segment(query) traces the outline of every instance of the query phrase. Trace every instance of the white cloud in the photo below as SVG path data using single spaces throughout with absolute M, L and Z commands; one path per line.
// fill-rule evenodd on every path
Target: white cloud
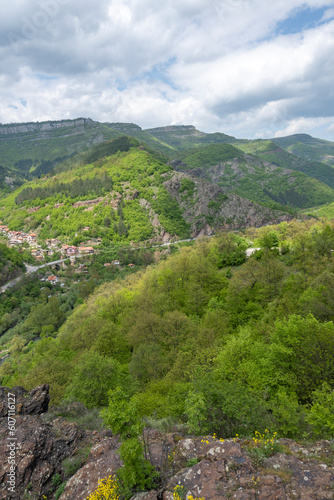
M 294 130 L 304 126 L 310 131 L 323 120 L 329 139 L 332 132 L 329 121 L 333 115 L 334 63 L 334 22 L 330 22 L 334 11 L 334 1 L 316 0 L 278 0 L 272 3 L 261 0 L 166 0 L 163 4 L 152 0 L 101 0 L 95 3 L 88 0 L 14 0 L 9 4 L 0 6 L 0 54 L 3 72 L 0 76 L 1 123 L 88 116 L 101 121 L 130 121 L 146 127 L 177 123 L 191 123 L 206 131 L 218 130 L 240 136 L 271 136 L 283 130 Z M 305 6 L 315 9 L 324 8 L 317 26 L 296 34 L 278 35 L 276 25 Z

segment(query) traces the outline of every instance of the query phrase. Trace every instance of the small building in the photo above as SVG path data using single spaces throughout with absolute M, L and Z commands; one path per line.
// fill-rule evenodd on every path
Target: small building
M 52 275 L 48 277 L 47 280 L 50 283 L 54 285 L 57 283 L 58 283 L 59 280 L 57 276 L 53 275 Z
M 78 250 L 76 246 L 69 246 L 66 251 L 66 254 L 69 256 L 76 255 L 76 254 Z
M 84 254 L 93 254 L 94 252 L 94 251 L 93 247 L 83 247 L 79 248 L 79 251 Z

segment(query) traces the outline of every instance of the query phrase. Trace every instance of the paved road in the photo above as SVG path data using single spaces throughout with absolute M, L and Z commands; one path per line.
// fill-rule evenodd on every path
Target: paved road
M 67 259 L 62 259 L 51 262 L 37 266 L 32 266 L 28 264 L 25 264 L 26 269 L 26 273 L 7 283 L 1 287 L 0 288 L 0 293 L 4 292 L 7 288 L 13 286 L 21 280 L 23 276 L 28 275 L 26 274 L 31 274 L 44 267 L 52 265 L 63 262 L 68 259 L 66 258 Z
M 68 260 L 68 256 L 67 258 L 54 261 L 43 264 L 39 266 L 32 266 L 28 264 L 25 264 L 26 268 L 26 274 L 31 274 L 44 267 L 64 262 L 64 261 Z M 178 240 L 173 242 L 167 242 L 156 245 L 152 245 L 151 247 L 142 246 L 138 247 L 134 247 L 134 249 L 145 248 L 158 248 L 162 246 L 167 246 L 178 243 L 185 242 L 189 242 L 202 238 L 200 237 L 191 238 L 182 240 Z M 0 288 L 0 293 L 4 292 L 8 287 L 13 286 L 22 279 L 23 275 L 7 283 Z M 81 258 L 87 255 L 83 255 L 81 256 L 76 256 L 76 258 Z M 247 252 L 251 251 L 251 250 L 255 251 L 257 249 L 248 249 Z M 215 235 L 205 236 L 208 237 L 212 237 Z
M 25 264 L 26 269 L 26 273 L 0 287 L 0 293 L 4 292 L 8 287 L 13 286 L 20 281 L 25 274 L 31 274 L 44 267 L 64 262 L 64 261 L 68 260 L 69 256 L 67 258 L 54 261 L 43 264 L 39 266 L 32 266 L 28 264 Z M 168 246 L 175 243 L 186 242 L 194 240 L 199 238 L 195 238 L 191 239 L 180 240 L 173 242 L 169 242 L 163 243 L 149 247 L 143 246 L 139 247 L 135 247 L 135 249 L 140 248 L 157 248 L 161 246 Z M 87 255 L 82 255 L 80 256 L 76 256 L 76 258 L 81 258 Z

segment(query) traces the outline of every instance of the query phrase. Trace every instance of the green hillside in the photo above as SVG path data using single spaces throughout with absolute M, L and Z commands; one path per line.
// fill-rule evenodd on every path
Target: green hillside
M 219 186 L 227 192 L 233 192 L 244 198 L 260 203 L 270 204 L 278 209 L 278 205 L 289 206 L 299 208 L 306 208 L 319 204 L 333 201 L 334 191 L 328 186 L 308 176 L 301 172 L 288 170 L 267 164 L 259 158 L 259 152 L 268 149 L 268 144 L 264 144 L 265 141 L 252 141 L 241 147 L 248 152 L 258 156 L 243 153 L 240 149 L 228 144 L 214 144 L 186 151 L 179 152 L 177 156 L 178 162 L 171 162 L 177 169 L 185 172 L 192 168 L 192 175 L 205 177 Z
M 82 151 L 86 151 L 94 145 L 122 134 L 100 123 L 87 119 L 81 119 L 64 121 L 5 125 L 0 126 L 0 164 L 4 167 L 22 174 L 38 177 L 50 171 L 54 165 Z
M 272 141 L 278 145 L 283 149 L 306 160 L 313 162 L 321 162 L 334 167 L 334 142 L 324 140 L 315 138 L 306 134 L 296 134 L 290 136 L 272 139 Z
M 196 236 L 202 231 L 210 233 L 223 227 L 237 229 L 251 224 L 255 226 L 285 220 L 291 216 L 278 205 L 272 210 L 231 193 L 228 197 L 217 183 L 193 176 L 189 173 L 178 175 L 165 157 L 140 143 L 137 139 L 127 136 L 121 136 L 113 140 L 107 141 L 56 166 L 52 175 L 30 181 L 2 200 L 0 217 L 12 230 L 34 230 L 40 242 L 53 238 L 76 245 L 92 238 L 101 238 L 104 245 L 145 241 L 169 241 L 173 238 L 180 239 Z M 224 158 L 230 158 L 242 152 L 227 144 L 204 147 L 213 149 L 215 162 L 222 146 L 226 149 Z M 194 186 L 189 192 L 188 185 Z M 191 158 L 196 158 L 191 152 Z
M 334 169 L 330 166 L 324 163 L 317 161 L 309 160 L 295 155 L 286 151 L 270 140 L 257 140 L 251 141 L 242 140 L 233 144 L 246 153 L 257 156 L 263 160 L 283 168 L 300 171 L 311 177 L 320 181 L 332 188 L 334 188 Z
M 312 207 L 308 210 L 303 212 L 307 213 L 311 213 L 314 216 L 318 217 L 322 217 L 330 220 L 334 219 L 334 203 L 330 203 L 322 205 Z
M 244 155 L 236 148 L 229 144 L 213 144 L 206 146 L 199 146 L 198 148 L 182 151 L 177 154 L 177 158 L 186 164 L 189 168 L 204 168 L 209 167 L 221 162 L 224 162 L 238 158 L 243 158 Z
M 52 402 L 79 401 L 89 408 L 106 407 L 111 401 L 107 414 L 112 426 L 121 423 L 126 426 L 127 418 L 149 421 L 157 425 L 181 426 L 183 432 L 216 435 L 223 438 L 234 436 L 251 437 L 254 432 L 277 432 L 279 437 L 300 438 L 330 438 L 332 431 L 334 366 L 332 360 L 334 343 L 333 272 L 331 250 L 334 240 L 333 228 L 314 221 L 294 222 L 253 231 L 254 243 L 263 249 L 249 259 L 245 258 L 246 241 L 238 235 L 226 233 L 185 248 L 166 260 L 124 280 L 104 284 L 74 310 L 60 328 L 56 315 L 60 309 L 61 295 L 31 309 L 29 321 L 39 317 L 52 307 L 56 327 L 49 331 L 45 327 L 41 341 L 28 343 L 29 335 L 23 328 L 8 345 L 11 356 L 0 368 L 1 384 L 8 386 L 21 385 L 30 389 L 43 383 L 49 383 Z M 271 248 L 273 244 L 285 247 L 283 255 Z
M 32 181 L 4 199 L 0 215 L 11 228 L 17 230 L 25 228 L 37 230 L 40 240 L 59 237 L 77 243 L 91 237 L 102 237 L 104 242 L 113 241 L 140 241 L 148 239 L 154 234 L 147 205 L 156 213 L 166 231 L 179 237 L 188 237 L 188 227 L 177 204 L 161 183 L 166 179 L 162 176 L 172 169 L 161 160 L 159 154 L 152 154 L 141 146 L 137 140 L 123 136 L 117 139 L 102 144 L 89 151 L 84 162 L 74 165 L 72 169 L 61 172 L 54 176 Z M 88 200 L 94 200 L 91 204 L 84 204 Z M 83 233 L 84 226 L 91 228 Z
M 9 169 L 5 168 L 0 165 L 0 197 L 4 196 L 20 186 L 26 181 L 25 177 L 16 172 Z
M 144 130 L 152 136 L 174 148 L 176 150 L 190 149 L 194 147 L 209 144 L 232 142 L 234 141 L 234 137 L 221 133 L 209 133 L 209 134 L 199 131 L 193 126 L 188 126 L 183 125 L 179 126 L 170 126 L 148 129 Z
M 23 262 L 23 255 L 16 250 L 17 249 L 9 248 L 4 244 L 0 243 L 0 286 L 22 274 L 26 270 Z

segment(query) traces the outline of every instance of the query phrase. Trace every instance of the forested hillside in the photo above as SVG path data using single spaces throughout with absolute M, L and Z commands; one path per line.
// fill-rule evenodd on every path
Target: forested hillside
M 195 433 L 216 433 L 222 437 L 236 435 L 246 436 L 257 430 L 271 429 L 286 437 L 329 437 L 333 431 L 334 333 L 333 272 L 332 250 L 334 246 L 334 227 L 314 221 L 293 222 L 257 230 L 253 229 L 246 234 L 261 249 L 246 260 L 245 251 L 249 243 L 238 235 L 225 233 L 209 240 L 203 240 L 145 271 L 128 276 L 125 280 L 102 285 L 82 305 L 78 306 L 59 331 L 23 348 L 16 347 L 0 369 L 2 385 L 12 386 L 19 384 L 29 388 L 45 382 L 50 383 L 53 403 L 60 403 L 64 398 L 82 402 L 89 408 L 106 406 L 109 390 L 117 391 L 117 396 L 135 407 L 140 417 L 159 419 L 169 418 Z
M 256 226 L 286 220 L 292 216 L 278 204 L 273 209 L 255 204 L 248 200 L 232 194 L 226 195 L 220 185 L 198 178 L 193 180 L 186 172 L 180 180 L 172 167 L 161 154 L 143 145 L 136 139 L 125 136 L 102 143 L 76 158 L 58 166 L 53 174 L 27 183 L 1 201 L 0 216 L 12 230 L 35 230 L 41 243 L 52 237 L 76 245 L 91 238 L 101 238 L 103 245 L 120 242 L 169 241 L 173 238 L 182 239 L 197 235 L 203 230 L 207 235 L 222 227 L 238 228 L 252 225 Z M 334 194 L 323 192 L 323 200 L 334 201 Z
M 334 169 L 327 163 L 322 163 L 323 159 L 320 154 L 307 157 L 293 154 L 289 150 L 285 150 L 277 145 L 280 144 L 280 140 L 276 141 L 276 142 L 268 140 L 255 140 L 251 141 L 239 140 L 233 145 L 246 153 L 249 153 L 260 158 L 265 161 L 282 168 L 295 170 L 303 173 L 310 177 L 318 180 L 332 188 L 334 188 Z
M 23 255 L 16 250 L 12 248 L 8 248 L 4 243 L 0 243 L 0 286 L 12 279 L 13 279 L 22 274 L 25 269 L 23 261 Z
M 328 166 L 322 165 L 323 169 L 328 169 L 331 175 L 325 177 L 326 183 L 320 182 L 304 173 L 277 166 L 274 158 L 265 158 L 266 162 L 262 160 L 262 154 L 256 145 L 256 141 L 250 141 L 250 145 L 242 145 L 241 149 L 253 154 L 245 154 L 236 147 L 229 144 L 214 144 L 184 151 L 177 153 L 177 159 L 170 162 L 176 169 L 186 172 L 190 170 L 193 175 L 206 178 L 220 187 L 226 192 L 232 192 L 242 197 L 247 198 L 255 202 L 267 204 L 277 209 L 285 207 L 305 208 L 332 201 L 334 195 L 334 191 L 329 185 L 334 186 L 334 170 Z M 264 141 L 259 141 L 261 149 Z M 283 155 L 290 155 L 282 151 Z
M 307 134 L 295 134 L 290 136 L 277 138 L 273 139 L 274 142 L 287 151 L 309 161 L 322 162 L 327 165 L 334 166 L 334 142 L 312 137 Z

